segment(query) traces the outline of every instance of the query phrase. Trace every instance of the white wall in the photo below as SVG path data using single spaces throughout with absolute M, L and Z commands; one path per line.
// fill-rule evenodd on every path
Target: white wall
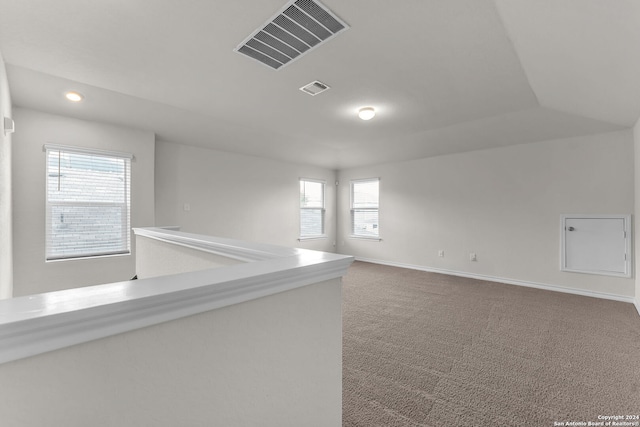
M 13 267 L 12 244 L 12 184 L 11 175 L 12 171 L 11 158 L 11 150 L 12 138 L 11 134 L 5 136 L 2 123 L 0 122 L 0 299 L 8 298 L 12 296 L 13 288 Z M 6 117 L 12 118 L 12 109 L 8 83 L 4 62 L 0 54 L 0 121 Z
M 633 136 L 631 131 L 618 132 L 500 148 L 377 166 L 345 170 L 339 173 L 339 214 L 338 252 L 359 257 L 477 275 L 543 284 L 626 297 L 634 297 L 634 279 L 560 272 L 560 214 L 630 214 L 634 212 L 634 183 Z M 380 176 L 380 222 L 381 242 L 349 238 L 349 180 Z M 477 262 L 469 261 L 469 252 L 477 253 Z M 444 258 L 438 258 L 438 250 L 445 250 Z
M 335 220 L 335 171 L 327 169 L 290 163 L 196 147 L 158 141 L 156 145 L 156 221 L 159 226 L 176 225 L 181 227 L 181 231 L 294 247 L 334 252 Z M 300 177 L 326 180 L 326 231 L 329 238 L 298 242 L 299 232 L 299 181 Z M 190 211 L 183 210 L 185 203 L 190 205 Z
M 244 263 L 236 259 L 168 242 L 137 235 L 135 236 L 136 246 L 136 272 L 138 279 L 183 273 L 187 272 L 203 270 Z
M 13 169 L 14 295 L 18 296 L 130 279 L 135 273 L 135 261 L 133 255 L 49 262 L 45 262 L 45 154 L 42 147 L 46 143 L 87 147 L 132 153 L 135 157 L 131 165 L 131 227 L 145 227 L 154 225 L 154 160 L 155 138 L 154 133 L 135 130 L 48 114 L 26 109 L 16 108 L 13 113 L 17 128 L 13 138 Z M 132 237 L 132 250 L 135 251 L 135 245 Z
M 0 413 L 3 426 L 39 427 L 134 426 L 173 427 L 177 426 L 290 427 L 339 427 L 341 423 L 342 338 L 341 327 L 341 282 L 338 278 L 238 304 L 0 365 Z
M 640 118 L 636 123 L 636 124 L 633 130 L 635 154 L 635 192 L 634 194 L 640 191 Z M 640 197 L 635 197 L 635 215 L 634 220 L 635 242 L 635 267 L 636 269 L 640 267 L 640 220 L 638 215 L 640 214 Z M 640 275 L 636 274 L 635 289 L 635 304 L 639 314 L 640 314 Z

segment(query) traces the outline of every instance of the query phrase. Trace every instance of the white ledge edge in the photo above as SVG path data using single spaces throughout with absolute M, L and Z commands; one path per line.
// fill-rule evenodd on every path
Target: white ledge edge
M 211 242 L 224 257 L 240 253 L 272 257 L 263 260 L 195 272 L 86 287 L 10 299 L 0 301 L 0 364 L 62 348 L 161 323 L 321 282 L 343 277 L 354 257 L 307 250 L 285 248 L 276 246 L 248 244 L 243 242 L 199 236 L 200 242 Z M 169 239 L 193 239 L 195 235 L 156 229 L 145 229 L 140 235 L 137 228 L 139 236 L 149 232 L 159 239 L 162 232 L 170 235 Z
M 134 228 L 133 231 L 136 236 L 140 236 L 162 241 L 190 248 L 247 262 L 250 261 L 259 261 L 285 256 L 295 255 L 297 249 L 279 247 L 279 246 L 246 242 L 230 239 L 182 232 L 164 228 Z

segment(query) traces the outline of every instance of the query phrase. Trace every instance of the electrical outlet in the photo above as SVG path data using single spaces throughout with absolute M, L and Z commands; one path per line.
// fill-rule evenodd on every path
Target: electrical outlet
M 184 211 L 189 212 L 191 210 L 190 205 L 189 203 L 185 203 L 183 207 Z
M 477 261 L 477 257 L 476 253 L 473 253 L 473 252 L 469 254 L 469 257 L 470 261 Z
M 444 250 L 439 250 L 438 252 L 438 256 L 440 257 L 444 257 Z

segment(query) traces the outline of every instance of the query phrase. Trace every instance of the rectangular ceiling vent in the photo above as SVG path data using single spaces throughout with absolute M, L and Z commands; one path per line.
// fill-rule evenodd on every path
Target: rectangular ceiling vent
M 314 81 L 300 88 L 300 90 L 312 96 L 314 96 L 327 90 L 331 88 L 327 85 L 319 81 Z
M 348 25 L 318 1 L 310 0 L 291 0 L 270 20 L 246 39 L 234 50 L 260 62 L 276 70 L 318 47 L 342 31 L 348 29 Z

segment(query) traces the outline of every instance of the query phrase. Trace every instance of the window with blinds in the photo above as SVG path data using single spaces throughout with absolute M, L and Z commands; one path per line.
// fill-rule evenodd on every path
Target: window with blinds
M 46 260 L 56 260 L 130 253 L 130 165 L 132 156 L 124 153 L 113 153 L 79 148 L 47 145 L 45 147 L 46 155 Z
M 379 178 L 362 180 L 351 181 L 351 213 L 352 235 L 358 237 L 379 238 Z
M 325 215 L 325 184 L 323 181 L 300 179 L 300 238 L 304 238 L 325 237 L 324 219 Z

